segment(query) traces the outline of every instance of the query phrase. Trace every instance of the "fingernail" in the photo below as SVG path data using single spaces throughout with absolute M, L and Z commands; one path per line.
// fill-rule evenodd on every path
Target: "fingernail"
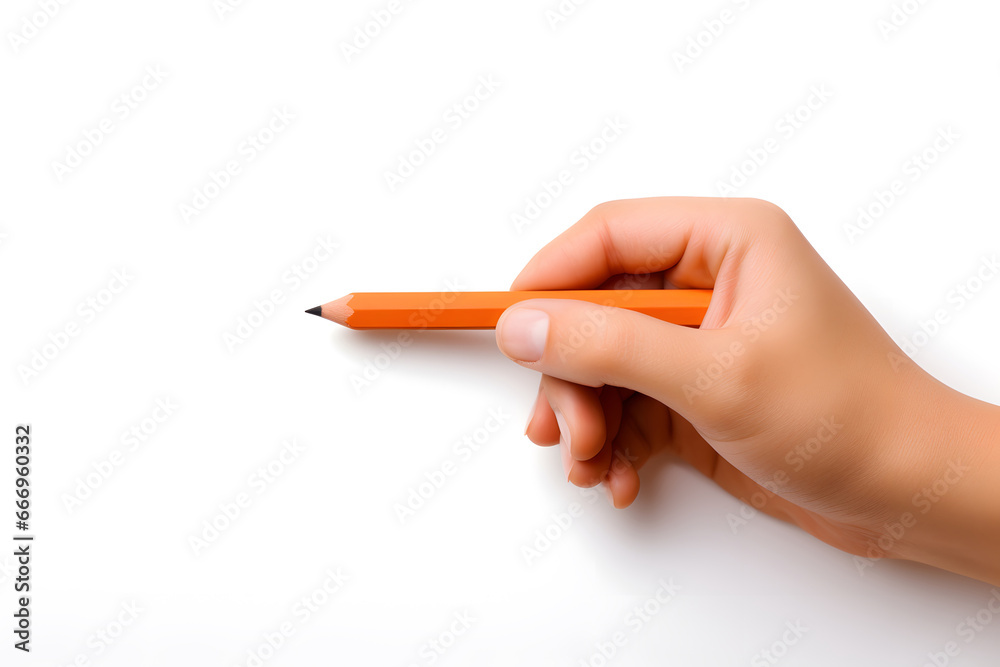
M 564 443 L 566 447 L 566 452 L 571 455 L 571 433 L 565 418 L 559 409 L 554 409 L 553 411 L 556 419 L 560 434 L 560 443 Z
M 563 466 L 567 481 L 569 481 L 571 471 L 573 463 L 573 460 L 565 441 L 561 439 L 560 442 L 560 447 Z
M 615 503 L 609 480 L 605 479 L 601 483 L 604 489 L 609 502 L 613 508 L 615 507 Z
M 535 413 L 537 409 L 538 403 L 540 399 L 540 393 L 536 398 L 532 405 L 527 418 L 524 429 L 524 434 L 525 436 L 529 428 Z
M 506 355 L 516 360 L 528 362 L 533 362 L 539 360 L 544 352 L 549 325 L 549 315 L 543 311 L 527 308 L 515 308 L 507 313 L 503 320 L 498 338 L 499 345 Z
M 568 480 L 573 463 L 573 459 L 570 446 L 571 442 L 569 427 L 561 411 L 557 410 L 553 410 L 559 428 L 560 436 L 560 447 L 563 466 Z

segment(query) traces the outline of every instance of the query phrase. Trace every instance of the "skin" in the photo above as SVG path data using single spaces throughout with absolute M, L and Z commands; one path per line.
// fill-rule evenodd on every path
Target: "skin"
M 525 434 L 538 445 L 559 445 L 569 481 L 581 487 L 604 485 L 615 508 L 626 508 L 638 497 L 641 470 L 652 455 L 672 455 L 681 458 L 737 498 L 770 515 L 792 523 L 834 547 L 865 559 L 894 558 L 921 562 L 1000 585 L 1000 409 L 946 387 L 910 360 L 812 247 L 788 216 L 774 204 L 752 199 L 655 198 L 602 203 L 537 253 L 512 284 L 512 290 L 714 288 L 711 304 L 701 328 L 682 327 L 626 310 L 567 300 L 528 300 L 509 308 L 497 324 L 497 343 L 506 356 L 543 375 Z

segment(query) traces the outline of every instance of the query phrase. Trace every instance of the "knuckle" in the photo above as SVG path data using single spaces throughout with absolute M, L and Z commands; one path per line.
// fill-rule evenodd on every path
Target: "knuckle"
M 746 198 L 742 201 L 748 206 L 757 211 L 775 213 L 779 212 L 783 213 L 782 209 L 771 201 L 758 198 Z
M 620 219 L 620 212 L 629 205 L 630 200 L 610 200 L 599 203 L 592 207 L 584 217 L 593 224 L 604 227 L 608 227 L 615 224 L 615 221 Z
M 779 206 L 767 200 L 752 198 L 745 200 L 747 206 L 763 221 L 778 226 L 794 226 L 791 217 Z
M 766 200 L 747 198 L 733 203 L 737 207 L 733 212 L 738 212 L 741 222 L 738 224 L 746 241 L 770 239 L 777 243 L 786 243 L 791 241 L 802 234 L 791 218 L 782 208 Z
M 590 209 L 587 215 L 599 219 L 608 217 L 611 212 L 615 210 L 619 203 L 618 200 L 609 200 L 597 204 Z

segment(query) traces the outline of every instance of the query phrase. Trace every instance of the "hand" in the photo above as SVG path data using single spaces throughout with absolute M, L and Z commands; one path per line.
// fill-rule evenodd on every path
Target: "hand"
M 569 300 L 526 300 L 507 310 L 497 324 L 497 343 L 506 356 L 543 374 L 526 433 L 538 445 L 559 444 L 568 480 L 581 487 L 605 484 L 616 508 L 628 507 L 640 492 L 639 472 L 651 456 L 668 452 L 681 458 L 729 492 L 766 513 L 795 524 L 833 546 L 858 556 L 908 558 L 1000 582 L 1000 453 L 1000 410 L 947 388 L 909 360 L 779 208 L 760 200 L 658 198 L 604 203 L 537 253 L 512 284 L 512 290 L 714 288 L 710 307 L 700 329 L 673 325 L 635 312 Z M 993 531 L 977 538 L 972 527 Z

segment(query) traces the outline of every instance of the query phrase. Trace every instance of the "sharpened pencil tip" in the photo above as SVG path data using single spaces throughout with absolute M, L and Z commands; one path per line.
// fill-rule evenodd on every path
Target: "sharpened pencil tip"
M 318 316 L 322 316 L 322 306 L 318 306 L 311 308 L 304 311 L 305 313 L 312 314 Z

